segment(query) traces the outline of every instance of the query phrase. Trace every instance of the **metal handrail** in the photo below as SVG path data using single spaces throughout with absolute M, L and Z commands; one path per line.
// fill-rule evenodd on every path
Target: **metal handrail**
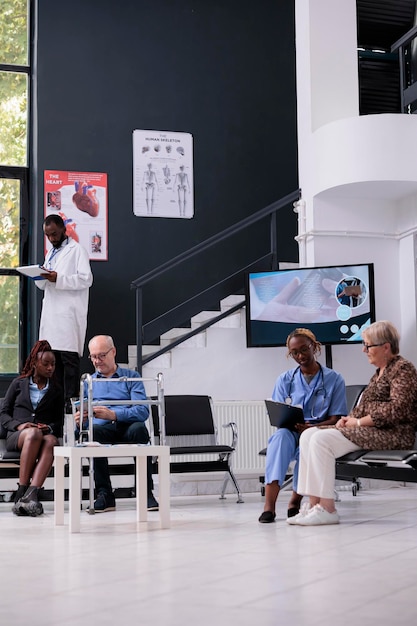
M 151 280 L 158 277 L 164 273 L 169 269 L 171 269 L 180 263 L 190 259 L 218 243 L 241 231 L 249 226 L 258 222 L 269 215 L 274 214 L 280 209 L 297 200 L 300 198 L 300 190 L 297 190 L 262 209 L 256 213 L 225 229 L 161 265 L 135 280 L 131 284 L 131 288 L 137 288 L 143 286 Z
M 413 41 L 417 36 L 417 26 L 414 26 L 390 47 L 391 53 L 398 51 L 400 74 L 400 87 L 401 111 L 404 113 L 412 112 L 408 109 L 410 105 L 417 101 L 417 80 L 408 85 L 406 83 L 406 70 L 405 47 Z
M 417 35 L 417 26 L 415 26 L 411 29 L 392 45 L 390 49 L 391 52 L 395 52 L 397 50 L 401 47 L 403 47 L 412 41 Z
M 148 272 L 131 283 L 131 288 L 136 290 L 136 328 L 137 334 L 136 338 L 137 350 L 137 369 L 140 370 L 143 363 L 142 354 L 143 328 L 143 314 L 142 310 L 143 296 L 142 288 L 151 281 L 161 276 L 178 265 L 193 258 L 207 250 L 266 218 L 270 216 L 270 251 L 268 256 L 271 260 L 272 268 L 277 268 L 277 230 L 276 215 L 279 210 L 298 200 L 301 196 L 301 191 L 298 189 L 275 202 L 218 233 Z M 191 336 L 200 332 L 217 321 L 212 320 L 206 324 L 175 341 L 175 345 L 181 343 Z M 145 361 L 148 362 L 170 349 L 168 346 L 167 350 L 163 348 L 150 356 Z M 227 281 L 229 277 L 217 284 L 219 285 Z M 239 272 L 245 271 L 244 266 Z M 172 312 L 167 312 L 162 318 Z M 221 318 L 226 316 L 221 314 Z M 179 320 L 180 324 L 184 320 Z

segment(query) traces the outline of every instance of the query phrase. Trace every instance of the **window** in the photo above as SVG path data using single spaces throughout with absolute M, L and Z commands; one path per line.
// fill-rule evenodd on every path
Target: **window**
M 28 110 L 30 71 L 29 58 L 29 0 L 0 0 L 0 225 L 0 307 L 2 323 L 0 327 L 0 375 L 15 374 L 19 371 L 23 353 L 26 349 L 23 330 L 26 326 L 25 284 L 14 268 L 27 261 L 28 185 Z

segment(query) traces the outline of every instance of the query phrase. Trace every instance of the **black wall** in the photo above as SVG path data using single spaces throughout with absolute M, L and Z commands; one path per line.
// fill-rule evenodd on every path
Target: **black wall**
M 126 346 L 135 342 L 135 292 L 129 288 L 132 281 L 148 271 L 297 188 L 294 11 L 292 0 L 135 0 L 38 0 L 38 32 L 35 56 L 35 120 L 33 168 L 34 209 L 33 222 L 37 227 L 36 254 L 42 249 L 41 226 L 43 214 L 43 170 L 52 169 L 107 172 L 109 181 L 109 262 L 93 262 L 94 284 L 91 290 L 87 338 L 102 332 L 114 335 L 121 360 L 126 360 Z M 194 138 L 195 217 L 191 220 L 135 217 L 132 208 L 132 132 L 135 128 L 191 132 Z M 201 280 L 215 281 L 217 267 L 235 261 L 257 247 L 257 235 L 242 235 L 235 244 L 208 256 L 190 267 L 178 269 L 158 286 L 145 291 L 145 319 L 149 319 L 175 300 L 190 297 Z M 279 220 L 280 259 L 297 261 L 296 218 L 291 207 L 282 211 Z

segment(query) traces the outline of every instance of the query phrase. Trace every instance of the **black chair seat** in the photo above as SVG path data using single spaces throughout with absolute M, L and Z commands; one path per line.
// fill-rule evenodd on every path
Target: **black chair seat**
M 407 459 L 417 453 L 416 451 L 404 450 L 381 450 L 379 451 L 371 451 L 366 453 L 361 459 L 362 461 L 367 462 L 385 462 L 383 463 L 392 462 L 402 462 L 407 461 Z
M 337 458 L 336 461 L 338 463 L 344 463 L 355 462 L 368 452 L 369 451 L 365 450 L 359 449 L 361 450 L 353 451 L 342 456 Z
M 19 461 L 20 459 L 20 452 L 16 451 L 7 451 L 6 446 L 6 437 L 7 433 L 4 432 L 4 437 L 0 437 L 0 462 L 11 461 Z
M 20 453 L 16 451 L 4 451 L 2 455 L 0 460 L 5 461 L 20 461 Z
M 235 450 L 231 447 L 226 445 L 207 445 L 203 446 L 196 446 L 174 447 L 170 447 L 170 454 L 173 455 L 196 454 L 204 454 L 231 453 Z

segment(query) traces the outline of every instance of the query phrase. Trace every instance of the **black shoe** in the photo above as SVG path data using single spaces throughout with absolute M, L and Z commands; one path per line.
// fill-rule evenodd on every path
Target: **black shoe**
M 15 505 L 19 509 L 17 515 L 27 515 L 35 517 L 43 514 L 43 505 L 39 502 L 38 497 L 39 488 L 35 487 L 29 487 L 26 492 Z
M 29 486 L 30 485 L 26 485 L 18 484 L 18 488 L 14 494 L 13 497 L 13 502 L 15 502 L 15 503 L 22 498 L 25 494 Z
M 113 494 L 103 491 L 98 494 L 95 502 L 94 503 L 94 511 L 97 513 L 112 511 L 114 511 L 116 507 L 115 504 L 115 499 Z
M 147 510 L 150 511 L 158 511 L 159 509 L 159 504 L 151 492 L 148 496 L 147 506 Z
M 292 507 L 287 509 L 287 518 L 290 518 L 296 516 L 300 511 L 299 507 Z
M 23 515 L 27 515 L 26 511 L 25 510 L 22 514 L 20 511 L 19 504 L 20 506 L 20 500 L 25 494 L 28 488 L 28 485 L 21 485 L 19 484 L 18 488 L 14 495 L 13 500 L 14 504 L 12 508 L 12 512 L 16 515 L 19 516 Z
M 276 517 L 276 513 L 274 512 L 268 511 L 264 511 L 259 518 L 258 522 L 263 523 L 272 523 L 274 522 Z

